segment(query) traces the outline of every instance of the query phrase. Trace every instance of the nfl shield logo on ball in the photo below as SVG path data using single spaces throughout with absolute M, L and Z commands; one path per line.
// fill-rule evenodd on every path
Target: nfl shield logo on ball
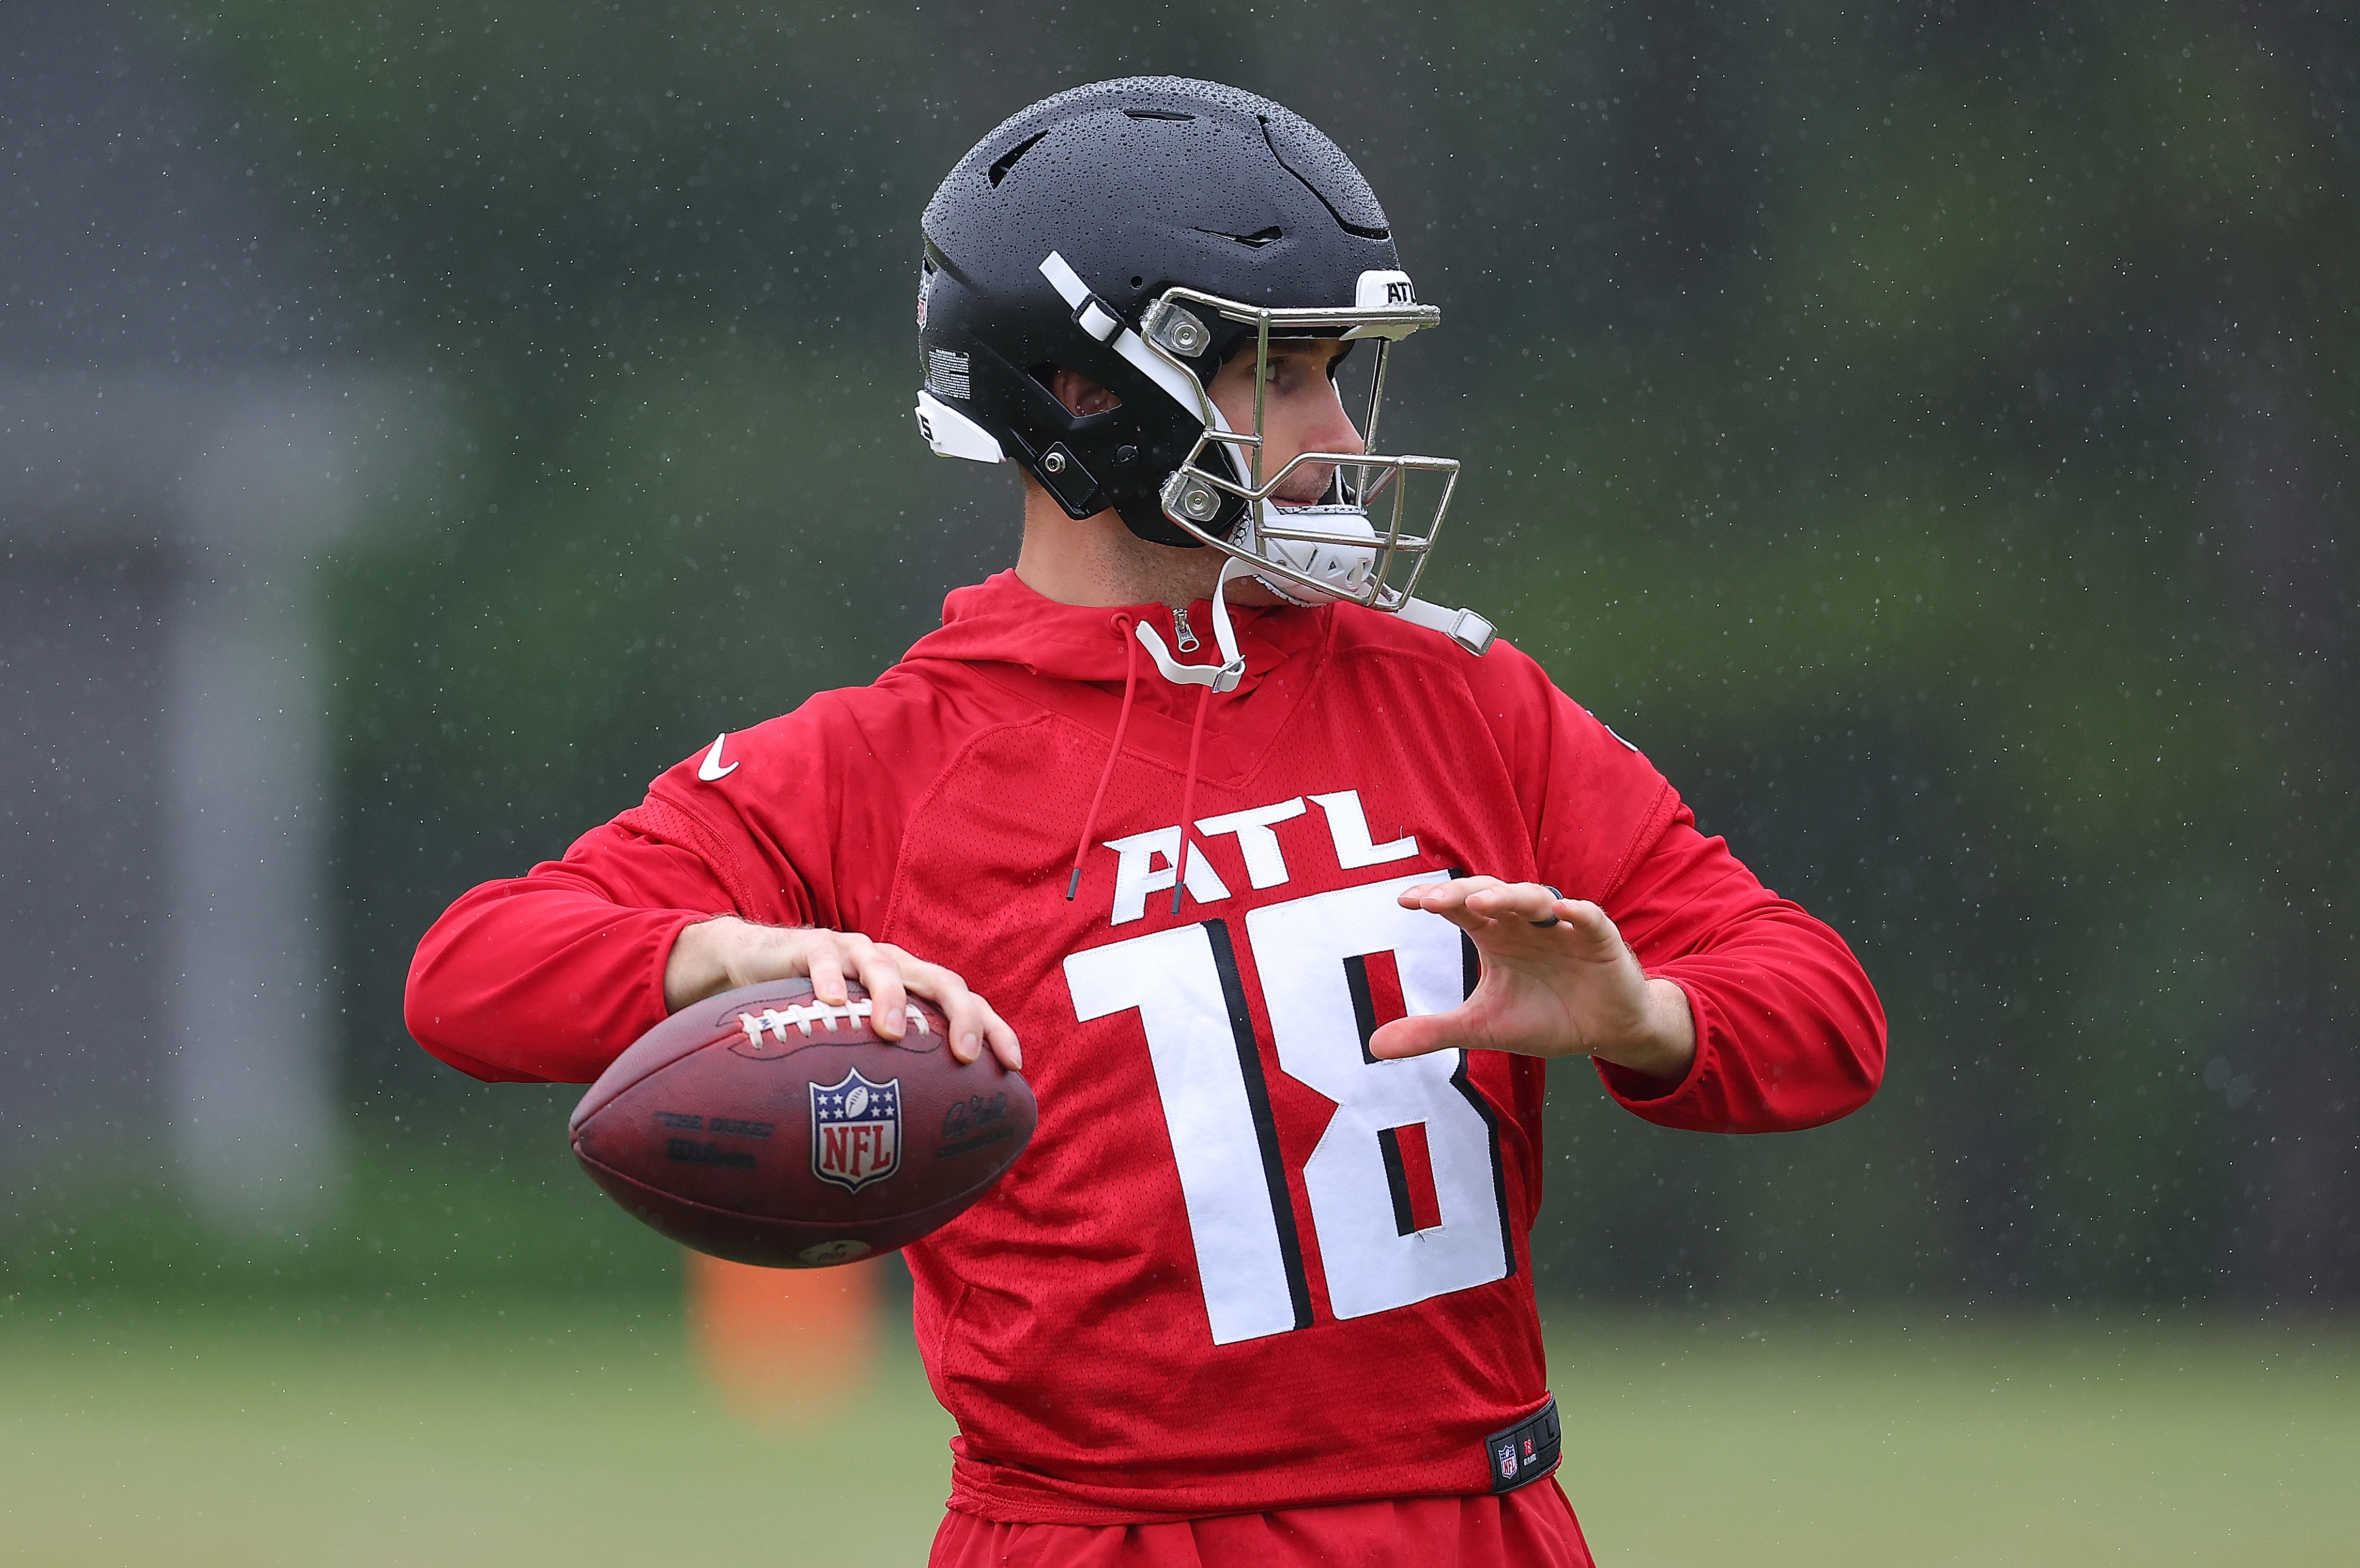
M 892 1175 L 898 1168 L 901 1136 L 899 1079 L 872 1083 L 854 1067 L 835 1085 L 810 1084 L 813 1121 L 812 1159 L 815 1177 L 852 1192 Z

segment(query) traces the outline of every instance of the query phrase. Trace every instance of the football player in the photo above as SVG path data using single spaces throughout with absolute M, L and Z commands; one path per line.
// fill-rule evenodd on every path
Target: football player
M 1473 615 L 1415 596 L 1458 464 L 1375 449 L 1389 359 L 1439 313 L 1418 300 L 1376 196 L 1330 140 L 1282 105 L 1225 86 L 1157 77 L 1079 87 L 1029 107 L 988 135 L 945 180 L 924 214 L 918 426 L 936 452 L 1022 470 L 1026 529 L 1016 567 L 948 596 L 942 624 L 870 686 L 818 694 L 791 714 L 716 739 L 555 862 L 468 892 L 428 932 L 412 968 L 406 1017 L 428 1050 L 482 1078 L 585 1082 L 668 1012 L 735 985 L 806 975 L 831 1002 L 857 979 L 893 1019 L 905 989 L 941 1007 L 964 1061 L 987 1049 L 1029 1073 L 1041 1109 L 1030 1150 L 978 1204 L 908 1251 L 920 1350 L 959 1432 L 934 1563 L 1589 1563 L 1565 1493 L 1526 1241 L 1542 1192 L 1541 1115 L 1546 1058 L 1588 1054 L 1615 1099 L 1656 1124 L 1718 1133 L 1802 1129 L 1856 1109 L 1881 1079 L 1885 1019 L 1859 964 L 1832 931 L 1762 887 L 1644 760 Z M 1338 389 L 1355 355 L 1371 390 L 1356 421 Z

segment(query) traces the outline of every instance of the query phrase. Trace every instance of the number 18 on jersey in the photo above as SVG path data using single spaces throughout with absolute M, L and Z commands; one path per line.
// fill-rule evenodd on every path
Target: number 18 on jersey
M 1335 1104 L 1334 1114 L 1299 1172 L 1331 1311 L 1338 1320 L 1365 1316 L 1505 1278 L 1513 1260 L 1495 1113 L 1468 1081 L 1463 1051 L 1379 1062 L 1366 1049 L 1377 1021 L 1374 984 L 1397 981 L 1400 1010 L 1413 1016 L 1448 1010 L 1468 995 L 1472 962 L 1459 931 L 1440 917 L 1399 907 L 1399 892 L 1451 874 L 1432 871 L 1255 908 L 1243 920 L 1279 1071 Z M 1082 1022 L 1136 1010 L 1171 1142 L 1214 1344 L 1231 1344 L 1307 1327 L 1315 1318 L 1298 1222 L 1249 999 L 1228 921 L 1213 920 L 1091 948 L 1066 958 L 1064 970 Z

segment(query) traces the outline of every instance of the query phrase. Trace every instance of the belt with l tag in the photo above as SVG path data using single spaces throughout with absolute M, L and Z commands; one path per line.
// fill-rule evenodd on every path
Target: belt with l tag
M 1485 1454 L 1492 1495 L 1509 1492 L 1554 1472 L 1561 1454 L 1561 1425 L 1553 1395 L 1537 1411 L 1485 1440 Z

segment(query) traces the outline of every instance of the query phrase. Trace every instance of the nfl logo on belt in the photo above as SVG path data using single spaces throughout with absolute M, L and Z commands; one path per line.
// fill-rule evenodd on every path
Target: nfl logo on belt
M 1513 1479 L 1518 1471 L 1518 1458 L 1515 1447 L 1512 1443 L 1500 1447 L 1497 1453 L 1501 1476 L 1504 1479 Z
M 898 1168 L 901 1126 L 898 1078 L 879 1083 L 866 1080 L 856 1067 L 835 1085 L 810 1084 L 813 1120 L 812 1160 L 814 1176 L 852 1192 L 892 1175 Z

